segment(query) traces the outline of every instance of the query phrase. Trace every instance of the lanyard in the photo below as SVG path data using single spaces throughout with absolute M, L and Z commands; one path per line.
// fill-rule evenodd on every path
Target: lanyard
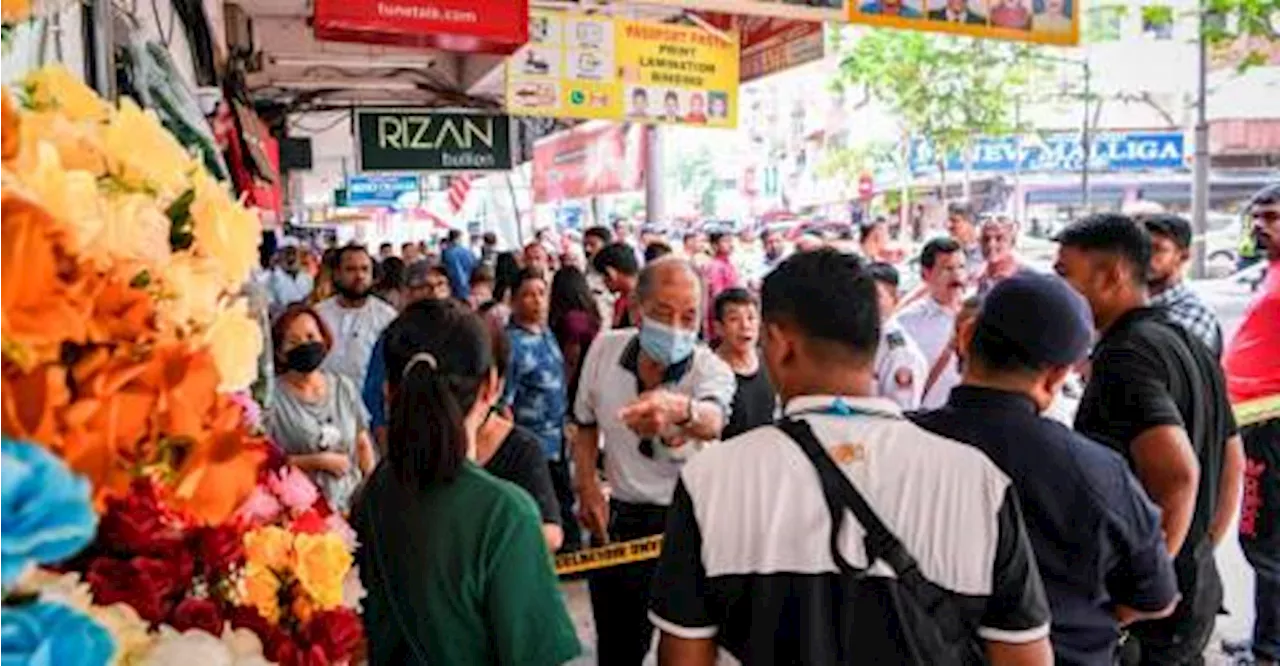
M 823 407 L 817 407 L 800 410 L 783 416 L 790 418 L 811 414 L 829 416 L 834 416 L 850 418 L 858 416 L 890 419 L 895 420 L 900 420 L 904 417 L 894 413 L 852 406 L 841 398 L 837 398 L 830 404 Z

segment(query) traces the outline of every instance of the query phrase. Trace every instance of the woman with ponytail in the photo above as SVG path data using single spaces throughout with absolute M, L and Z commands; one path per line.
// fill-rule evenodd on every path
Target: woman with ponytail
M 365 589 L 364 618 L 371 666 L 410 664 L 561 664 L 579 655 L 579 643 L 565 608 L 540 527 L 538 508 L 526 492 L 483 471 L 475 462 L 478 431 L 501 392 L 488 332 L 480 319 L 459 302 L 425 300 L 411 305 L 384 332 L 389 412 L 386 456 L 370 476 L 355 503 L 351 518 L 362 545 L 357 556 Z

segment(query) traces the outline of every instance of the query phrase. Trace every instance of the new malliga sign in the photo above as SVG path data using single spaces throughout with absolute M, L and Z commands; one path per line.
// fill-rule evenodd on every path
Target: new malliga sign
M 1055 133 L 1022 137 L 993 137 L 980 139 L 973 145 L 971 169 L 977 172 L 1076 172 L 1082 168 L 1084 155 L 1079 133 Z M 1181 169 L 1186 169 L 1185 141 L 1183 132 L 1102 132 L 1093 136 L 1089 166 L 1091 170 L 1116 172 Z M 911 167 L 914 173 L 937 172 L 938 158 L 930 145 L 923 141 L 917 141 L 912 144 Z M 946 169 L 951 172 L 962 172 L 965 167 L 963 155 L 955 152 L 946 158 Z
M 510 116 L 463 113 L 447 113 L 408 109 L 358 109 L 356 113 L 356 133 L 361 171 L 439 171 L 450 172 L 506 170 L 512 167 Z

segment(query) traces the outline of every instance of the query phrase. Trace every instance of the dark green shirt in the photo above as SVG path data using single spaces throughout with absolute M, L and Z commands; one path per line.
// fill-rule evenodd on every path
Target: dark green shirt
M 418 493 L 400 487 L 387 464 L 381 464 L 370 477 L 351 517 L 362 544 L 357 556 L 367 596 L 363 603 L 371 666 L 429 663 L 456 666 L 497 664 L 546 665 L 563 663 L 577 656 L 581 648 L 563 602 L 534 502 L 526 492 L 467 463 L 456 480 Z

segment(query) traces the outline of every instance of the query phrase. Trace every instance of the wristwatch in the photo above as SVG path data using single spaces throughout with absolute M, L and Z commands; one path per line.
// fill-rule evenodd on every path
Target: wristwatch
M 696 402 L 696 398 L 690 397 L 687 404 L 687 410 L 684 419 L 674 425 L 678 427 L 684 427 L 692 423 L 695 417 L 694 406 Z

